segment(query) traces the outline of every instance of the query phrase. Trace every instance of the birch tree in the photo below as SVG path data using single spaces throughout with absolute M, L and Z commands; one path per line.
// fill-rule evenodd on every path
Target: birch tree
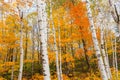
M 103 34 L 104 34 L 103 28 L 103 24 L 100 28 L 101 32 L 101 51 L 103 56 L 105 67 L 108 79 L 111 79 L 111 74 L 110 76 L 111 72 L 109 68 L 109 65 L 107 55 L 107 53 L 105 53 L 104 42 L 104 38 Z
M 18 8 L 19 11 L 20 21 L 21 26 L 20 31 L 20 66 L 19 73 L 18 80 L 22 80 L 23 65 L 24 55 L 23 42 L 23 27 L 24 25 L 22 19 L 23 21 L 23 12 Z
M 101 74 L 102 79 L 104 80 L 108 80 L 107 74 L 106 73 L 105 68 L 101 54 L 100 49 L 97 38 L 94 24 L 92 16 L 92 14 L 90 6 L 90 1 L 88 0 L 86 0 L 86 4 L 88 16 L 90 23 L 90 27 L 91 29 L 93 42 L 96 53 L 97 58 L 98 62 L 98 66 Z
M 42 51 L 41 56 L 42 54 L 42 59 L 43 63 L 42 61 L 43 66 L 43 70 L 44 80 L 50 80 L 50 75 L 49 62 L 48 58 L 47 45 L 47 17 L 46 8 L 46 4 L 45 0 L 39 0 L 37 1 L 38 3 L 38 25 L 40 28 L 40 33 L 41 37 L 40 35 L 41 43 L 41 47 Z
M 118 1 L 115 3 L 114 3 L 110 0 L 109 1 L 110 7 L 111 7 L 110 11 L 114 20 L 117 25 L 119 32 L 119 42 L 120 40 L 120 1 Z M 115 45 L 114 43 L 115 46 L 114 47 L 113 60 L 113 66 L 115 69 L 116 74 L 115 72 L 116 75 L 116 80 L 118 79 L 118 71 L 117 58 L 116 45 L 116 40 L 117 38 L 115 34 L 115 40 L 114 38 Z
M 59 65 L 58 52 L 57 44 L 56 39 L 56 29 L 55 29 L 53 20 L 52 15 L 52 1 L 50 0 L 50 20 L 52 27 L 53 31 L 54 43 L 54 50 L 56 54 L 56 67 L 58 80 L 60 80 L 60 72 Z
M 112 16 L 118 27 L 119 31 L 119 37 L 120 35 L 120 9 L 119 4 L 120 6 L 120 1 L 119 1 L 115 3 L 114 3 L 110 0 L 109 1 L 110 7 L 110 11 Z
M 59 67 L 60 65 L 59 69 L 60 67 L 60 79 L 63 80 L 62 73 L 62 60 L 61 47 L 61 37 L 60 33 L 61 29 L 60 31 L 60 26 L 58 24 L 58 30 L 59 28 L 58 34 L 59 32 L 59 39 L 58 37 L 59 41 L 59 53 L 60 59 L 59 57 L 60 62 Z
M 117 46 L 116 42 L 116 38 L 115 36 L 114 45 L 114 51 L 115 49 L 114 54 L 114 58 L 115 68 L 115 72 L 116 80 L 118 80 L 118 70 L 117 57 L 117 49 L 116 51 Z
M 103 22 L 104 18 L 104 14 L 103 10 L 100 6 L 100 2 L 98 0 L 96 3 L 98 6 L 99 12 L 98 16 L 101 18 L 99 19 L 100 25 L 100 34 L 101 48 L 101 52 L 103 56 L 103 60 L 105 67 L 105 68 L 107 75 L 108 79 L 112 80 L 111 79 L 111 72 L 109 66 L 107 55 L 107 53 L 105 53 L 104 40 L 104 26 L 105 28 L 104 24 L 104 20 Z

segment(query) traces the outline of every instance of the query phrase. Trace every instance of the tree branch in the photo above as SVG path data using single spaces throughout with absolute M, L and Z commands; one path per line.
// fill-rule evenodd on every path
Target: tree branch
M 116 15 L 117 21 L 118 24 L 119 22 L 119 16 L 116 5 L 114 5 Z

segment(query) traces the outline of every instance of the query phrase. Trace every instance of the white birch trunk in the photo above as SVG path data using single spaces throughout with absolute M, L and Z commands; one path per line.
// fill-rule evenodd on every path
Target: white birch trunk
M 22 80 L 23 67 L 24 54 L 23 45 L 23 29 L 22 31 L 23 27 L 23 25 L 22 18 L 21 20 L 21 24 L 20 37 L 20 64 L 19 73 L 18 80 Z M 20 18 L 24 17 L 22 16 L 20 16 Z M 22 14 L 21 11 L 20 13 Z
M 113 56 L 113 66 L 114 72 L 115 80 L 118 80 L 118 68 L 117 59 L 116 46 L 116 36 L 113 42 L 112 36 L 111 35 L 111 40 L 112 44 L 111 42 L 112 46 Z
M 120 1 L 118 0 L 115 4 L 114 0 L 109 0 L 110 8 L 111 14 L 113 18 L 117 25 L 119 32 L 119 39 L 120 37 L 120 18 L 119 20 L 120 16 L 120 8 L 119 4 L 120 6 Z
M 63 80 L 62 73 L 62 61 L 61 48 L 61 37 L 60 33 L 61 29 L 60 31 L 60 26 L 58 26 L 59 32 L 58 31 L 59 35 L 59 50 L 60 62 L 60 80 Z
M 52 14 L 52 1 L 50 0 L 50 20 L 53 30 L 54 43 L 54 50 L 56 54 L 56 67 L 58 80 L 60 80 L 60 75 L 59 64 L 58 51 L 56 39 L 56 32 L 53 19 Z
M 54 48 L 56 55 L 56 64 L 57 74 L 58 80 L 60 80 L 60 74 L 59 66 L 59 62 L 58 58 L 59 60 L 58 55 L 58 50 L 56 40 L 55 28 L 53 26 L 53 30 L 54 42 Z
M 114 48 L 115 52 L 114 57 L 115 61 L 114 59 L 115 63 L 115 70 L 116 76 L 116 80 L 118 80 L 118 66 L 117 61 L 117 57 L 116 46 L 117 48 L 116 43 L 116 36 L 115 39 L 115 45 L 114 47 L 115 49 Z
M 47 23 L 48 25 L 47 20 L 46 6 L 45 0 L 38 0 L 38 23 L 40 28 L 40 32 L 41 36 L 40 37 L 41 41 L 41 45 L 42 49 L 41 47 L 42 51 L 42 54 L 41 52 L 42 57 L 43 69 L 44 80 L 50 80 L 50 75 L 49 62 L 48 58 L 47 45 Z
M 107 74 L 106 73 L 105 68 L 102 57 L 101 55 L 99 46 L 97 38 L 94 24 L 92 16 L 92 13 L 90 7 L 90 1 L 88 0 L 86 0 L 86 3 L 87 11 L 90 23 L 90 27 L 92 32 L 92 37 L 94 45 L 95 51 L 96 51 L 96 55 L 98 60 L 98 65 L 101 75 L 102 79 L 104 80 L 108 80 Z
M 108 62 L 108 69 L 109 69 L 110 80 L 112 80 L 112 74 L 111 73 L 110 65 L 109 65 L 108 50 L 107 50 L 107 39 L 105 38 L 105 36 L 104 37 L 105 39 L 104 40 L 105 41 L 105 49 L 104 49 L 106 54 L 107 62 Z M 108 31 L 106 32 L 106 37 L 108 33 L 107 33 Z M 105 34 L 104 35 L 105 35 Z
M 100 22 L 99 20 L 100 24 L 100 34 L 101 38 L 100 36 L 101 42 L 101 50 L 104 62 L 106 72 L 108 79 L 112 80 L 111 79 L 111 74 L 110 76 L 111 72 L 109 68 L 108 58 L 107 53 L 105 53 L 104 40 L 104 28 L 103 24 L 104 26 L 104 21 L 101 20 L 104 19 L 104 15 L 102 9 L 102 7 L 101 9 L 99 5 L 100 3 L 98 1 L 96 2 L 98 6 L 99 12 Z
M 60 24 L 59 20 L 60 22 L 59 17 L 58 15 L 58 35 L 59 47 L 59 57 L 60 55 L 59 60 L 60 66 L 59 64 L 60 72 L 60 80 L 63 80 L 62 71 L 62 60 L 61 47 L 61 33 L 60 35 L 61 31 Z
M 109 0 L 110 7 L 111 7 L 110 10 L 111 10 L 111 14 L 112 14 L 112 16 L 115 22 L 115 21 L 118 28 L 119 34 L 117 37 L 119 37 L 119 39 L 118 42 L 120 42 L 120 1 L 117 1 L 116 3 L 113 3 L 114 0 L 112 1 L 112 0 Z M 114 58 L 113 61 L 115 61 L 115 68 L 117 68 L 118 67 L 116 62 L 117 62 L 117 59 L 116 58 L 117 58 L 117 55 L 115 55 L 116 54 L 116 52 L 114 53 Z M 116 60 L 114 60 L 115 58 Z M 116 73 L 116 75 L 118 74 Z M 116 39 L 115 40 L 116 40 Z M 116 57 L 116 58 L 115 57 Z
M 107 75 L 108 79 L 111 79 L 110 72 L 112 72 L 108 70 L 110 70 L 109 67 L 108 59 L 106 55 L 108 53 L 105 53 L 104 42 L 104 32 L 102 24 L 100 28 L 101 32 L 101 51 L 103 55 L 104 63 Z
M 115 69 L 115 52 L 113 42 L 112 35 L 109 37 L 111 37 L 111 41 L 112 49 L 111 47 L 112 51 L 112 54 L 113 60 L 112 64 L 114 69 Z M 115 72 L 114 71 L 114 73 L 115 73 Z

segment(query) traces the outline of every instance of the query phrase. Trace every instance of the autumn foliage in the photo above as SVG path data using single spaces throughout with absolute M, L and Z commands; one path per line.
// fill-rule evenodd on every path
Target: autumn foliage
M 58 51 L 58 58 L 59 64 L 61 60 L 62 70 L 62 74 L 63 80 L 101 80 L 97 64 L 97 60 L 95 56 L 95 52 L 93 48 L 93 42 L 92 37 L 89 20 L 87 14 L 86 3 L 82 2 L 78 0 L 51 0 L 55 3 L 53 3 L 52 12 L 53 23 L 52 25 L 52 21 L 49 20 L 50 18 L 50 8 L 49 1 L 45 1 L 47 2 L 47 8 L 46 8 L 48 16 L 48 31 L 47 36 L 48 36 L 47 45 L 49 62 L 50 66 L 51 80 L 57 80 L 56 63 L 56 54 L 54 50 L 54 44 L 55 46 L 53 31 L 53 25 L 54 23 L 55 30 L 56 40 Z M 8 2 L 0 1 L 0 4 L 4 5 L 0 7 L 0 59 L 0 80 L 9 80 L 11 79 L 11 75 L 13 75 L 14 80 L 17 80 L 20 66 L 19 60 L 20 61 L 20 31 L 21 33 L 20 25 L 21 27 L 20 18 L 21 18 L 19 13 L 17 9 L 18 9 L 17 5 L 19 5 L 22 9 L 27 11 L 28 10 L 28 12 L 21 14 L 24 15 L 22 22 L 23 20 L 24 27 L 22 28 L 23 32 L 23 41 L 24 57 L 23 76 L 23 80 L 43 80 L 44 76 L 43 77 L 42 61 L 41 57 L 43 57 L 41 54 L 41 42 L 39 36 L 41 36 L 37 17 L 38 17 L 37 8 L 38 5 L 28 0 L 24 0 L 26 1 L 24 2 L 20 0 L 15 1 L 17 2 Z M 113 44 L 112 44 L 110 40 L 111 38 L 110 36 L 111 34 L 113 39 L 115 34 L 110 31 L 109 32 L 108 37 L 103 37 L 108 41 L 105 45 L 107 46 L 106 51 L 108 54 L 108 56 L 112 57 L 113 50 L 111 49 Z M 98 39 L 100 42 L 100 33 L 99 28 L 96 28 Z M 37 7 L 33 8 L 31 8 L 35 5 Z M 120 50 L 116 50 L 119 54 Z M 112 65 L 112 62 L 110 62 L 110 65 Z M 119 46 L 116 47 L 119 48 Z M 109 59 L 112 60 L 112 58 Z M 112 67 L 111 70 L 113 69 Z

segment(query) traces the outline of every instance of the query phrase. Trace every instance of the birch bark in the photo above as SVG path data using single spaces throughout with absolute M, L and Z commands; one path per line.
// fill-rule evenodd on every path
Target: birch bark
M 115 49 L 114 57 L 115 61 L 114 59 L 115 63 L 115 70 L 116 76 L 116 80 L 118 80 L 118 66 L 117 61 L 117 57 L 116 46 L 117 48 L 116 41 L 116 36 L 115 39 L 115 45 L 114 49 L 115 47 L 114 51 Z
M 40 35 L 41 42 L 41 46 L 42 54 L 41 52 L 42 57 L 42 61 L 44 62 L 42 62 L 43 66 L 43 70 L 44 80 L 50 80 L 50 75 L 49 62 L 48 58 L 47 45 L 47 23 L 48 25 L 47 20 L 46 6 L 46 4 L 45 0 L 39 0 L 37 1 L 38 3 L 38 24 L 40 28 L 40 33 L 41 37 Z
M 60 23 L 58 21 L 58 31 L 59 35 L 58 33 L 59 46 L 59 53 L 60 59 L 59 57 L 60 62 L 60 66 L 59 64 L 60 70 L 60 80 L 63 80 L 62 71 L 62 60 L 61 47 L 61 36 L 60 31 L 61 33 Z M 59 21 L 59 18 L 58 19 Z
M 120 1 L 118 1 L 116 3 L 112 3 L 112 0 L 109 0 L 109 3 L 111 8 L 111 14 L 112 14 L 112 16 L 115 22 L 116 22 L 119 31 L 119 36 L 118 36 L 119 37 L 119 40 L 118 41 L 120 41 L 120 6 L 119 6 L 120 5 Z M 115 46 L 114 46 L 114 49 L 115 50 L 113 54 L 113 67 L 115 68 L 115 71 L 116 73 L 115 73 L 116 74 L 116 80 L 118 79 L 118 65 L 117 65 L 117 53 L 116 53 L 116 37 L 115 37 Z M 115 35 L 116 36 L 116 35 Z
M 118 1 L 115 3 L 112 2 L 115 0 L 111 1 L 113 0 L 109 0 L 110 7 L 110 11 L 113 18 L 117 25 L 119 32 L 119 38 L 120 36 L 120 9 L 119 4 L 120 6 L 120 1 Z
M 92 34 L 93 44 L 94 42 L 94 47 L 95 49 L 98 62 L 98 66 L 101 74 L 102 79 L 104 80 L 108 80 L 107 74 L 106 73 L 105 68 L 102 57 L 101 55 L 99 46 L 97 38 L 94 24 L 92 16 L 92 13 L 90 7 L 90 1 L 88 0 L 86 0 L 86 4 L 88 16 L 90 22 L 90 26 Z
M 104 43 L 104 39 L 103 32 L 104 34 L 103 26 L 100 27 L 101 31 L 101 51 L 103 55 L 104 62 L 107 75 L 108 79 L 111 79 L 110 71 L 111 72 L 109 68 L 109 64 L 107 59 L 108 59 L 105 52 Z
M 22 13 L 19 9 L 20 19 L 21 28 L 20 31 L 20 66 L 19 73 L 18 80 L 22 80 L 23 67 L 24 54 L 23 43 L 23 27 L 24 25 L 22 21 L 23 17 L 23 11 Z
M 52 25 L 53 31 L 54 43 L 54 50 L 56 54 L 56 67 L 58 80 L 60 80 L 60 73 L 59 64 L 58 55 L 58 51 L 56 39 L 56 33 L 54 32 L 56 32 L 53 20 L 52 13 L 52 1 L 50 0 L 50 21 Z
M 103 12 L 99 5 L 99 2 L 97 0 L 98 10 L 99 8 L 99 13 L 100 21 L 99 21 L 101 25 L 100 26 L 100 34 L 101 38 L 100 36 L 101 42 L 101 50 L 103 57 L 103 59 L 105 67 L 106 72 L 108 79 L 112 80 L 111 79 L 111 74 L 110 76 L 111 72 L 109 68 L 109 65 L 107 55 L 107 53 L 105 53 L 104 40 L 104 22 L 101 20 L 105 19 L 102 17 L 104 17 Z

